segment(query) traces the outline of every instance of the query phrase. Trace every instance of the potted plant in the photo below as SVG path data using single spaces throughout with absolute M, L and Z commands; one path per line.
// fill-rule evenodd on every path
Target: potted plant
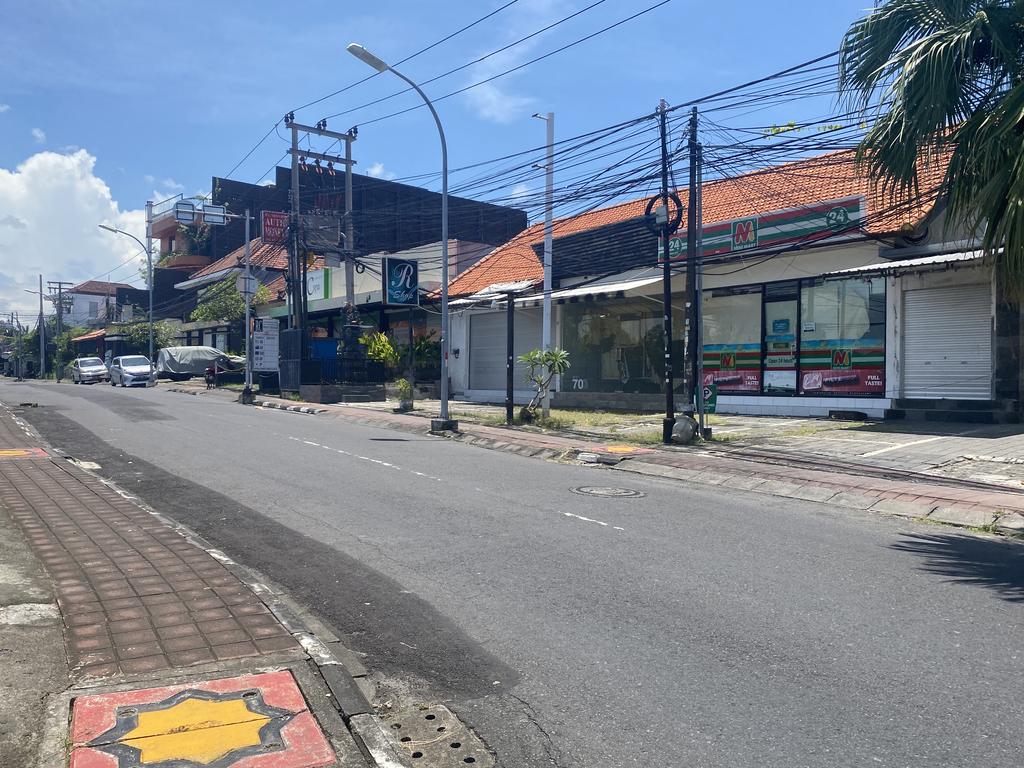
M 400 412 L 406 412 L 413 409 L 413 389 L 411 383 L 405 378 L 399 378 L 393 383 L 397 392 L 399 401 L 399 405 L 396 410 Z

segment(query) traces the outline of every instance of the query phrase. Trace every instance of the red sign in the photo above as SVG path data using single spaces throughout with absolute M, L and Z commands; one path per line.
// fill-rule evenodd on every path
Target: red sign
M 262 211 L 262 228 L 261 230 L 263 242 L 269 244 L 284 244 L 290 220 L 290 216 L 287 212 L 267 211 Z

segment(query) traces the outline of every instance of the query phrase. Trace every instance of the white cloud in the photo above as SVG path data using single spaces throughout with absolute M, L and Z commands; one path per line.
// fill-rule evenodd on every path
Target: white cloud
M 382 162 L 377 162 L 369 166 L 367 170 L 368 175 L 374 178 L 379 178 L 389 180 L 396 178 L 396 174 L 387 170 Z
M 5 113 L 11 110 L 11 106 L 8 104 L 4 103 L 0 103 L 0 114 Z
M 107 273 L 114 270 L 109 279 L 128 283 L 136 278 L 138 267 L 144 260 L 136 243 L 129 238 L 103 231 L 96 226 L 103 222 L 144 238 L 144 211 L 122 209 L 112 197 L 108 185 L 94 173 L 96 159 L 83 149 L 71 155 L 45 151 L 34 154 L 13 170 L 0 168 L 0 208 L 5 214 L 0 223 L 0 305 L 28 311 L 36 301 L 23 290 L 37 290 L 39 273 L 47 280 L 63 280 L 77 282 L 92 278 L 107 279 Z
M 513 200 L 521 199 L 529 196 L 533 190 L 524 182 L 520 182 L 513 186 L 509 196 Z
M 45 133 L 42 129 L 38 128 L 31 128 L 31 134 L 35 142 L 40 144 L 45 143 L 47 138 Z

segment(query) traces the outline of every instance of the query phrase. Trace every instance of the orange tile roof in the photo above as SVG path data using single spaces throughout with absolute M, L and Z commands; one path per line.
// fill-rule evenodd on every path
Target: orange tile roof
M 123 283 L 90 280 L 79 284 L 70 289 L 70 293 L 94 295 L 114 295 L 118 288 L 134 289 L 134 286 Z
M 287 270 L 288 260 L 288 250 L 285 244 L 266 244 L 258 237 L 251 240 L 251 254 L 250 261 L 251 267 L 282 271 Z M 220 259 L 204 267 L 191 275 L 190 279 L 207 276 L 233 267 L 240 266 L 244 263 L 245 248 L 243 245 Z
M 937 190 L 945 174 L 945 163 L 936 163 L 922 168 L 920 186 L 927 194 L 915 199 L 901 198 L 883 191 L 857 169 L 853 151 L 842 151 L 750 172 L 739 176 L 704 182 L 703 187 L 703 217 L 705 225 L 860 195 L 867 199 L 866 217 L 862 230 L 876 236 L 895 233 L 919 223 L 934 207 L 932 190 Z M 492 252 L 452 281 L 449 286 L 450 296 L 467 296 L 482 290 L 494 283 L 543 278 L 543 269 L 532 246 L 543 243 L 543 224 L 535 224 Z M 557 220 L 552 227 L 556 238 L 642 217 L 649 198 L 642 198 Z M 688 189 L 678 190 L 685 203 Z
M 266 284 L 272 298 L 271 301 L 279 301 L 284 300 L 286 287 L 286 276 L 283 274 Z M 326 265 L 322 256 L 315 256 L 310 268 L 312 270 L 321 269 Z

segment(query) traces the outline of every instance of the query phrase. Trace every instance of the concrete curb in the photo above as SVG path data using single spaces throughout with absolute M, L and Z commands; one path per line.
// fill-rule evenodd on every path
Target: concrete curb
M 772 480 L 763 480 L 743 475 L 726 475 L 662 465 L 634 459 L 615 465 L 616 470 L 713 486 L 723 486 L 764 493 L 774 496 L 827 503 L 847 508 L 937 523 L 962 528 L 979 529 L 1011 536 L 1024 535 L 1024 515 L 994 508 L 960 507 L 944 505 L 936 501 L 915 502 L 896 499 L 881 499 L 848 491 L 842 491 L 817 483 L 796 484 Z
M 315 414 L 326 413 L 329 409 L 319 408 L 315 408 L 307 406 L 289 405 L 275 401 L 255 399 L 252 405 L 260 407 L 300 413 L 309 414 Z

